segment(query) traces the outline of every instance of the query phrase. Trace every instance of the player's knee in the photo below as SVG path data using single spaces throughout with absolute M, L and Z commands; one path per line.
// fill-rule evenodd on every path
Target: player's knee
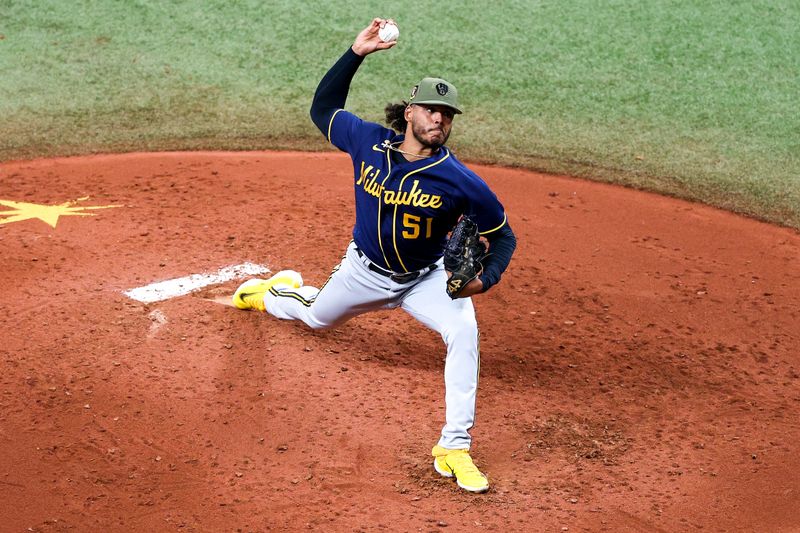
M 325 329 L 330 329 L 334 326 L 332 325 L 326 324 L 312 321 L 308 321 L 308 326 L 312 329 L 316 331 L 327 330 Z
M 310 313 L 306 321 L 307 325 L 314 330 L 325 330 L 334 328 L 347 320 L 343 318 L 327 316 L 316 313 Z
M 478 338 L 478 328 L 476 319 L 465 318 L 444 327 L 442 335 L 446 343 L 464 341 L 471 342 Z

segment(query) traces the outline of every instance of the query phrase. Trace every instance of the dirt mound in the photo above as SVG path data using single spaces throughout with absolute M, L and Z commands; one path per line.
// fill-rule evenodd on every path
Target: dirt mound
M 265 531 L 270 530 L 397 531 L 795 531 L 800 507 L 800 426 L 796 423 L 800 399 L 800 238 L 796 233 L 693 204 L 609 186 L 515 170 L 476 166 L 504 203 L 520 244 L 508 272 L 494 290 L 475 299 L 482 336 L 482 371 L 473 457 L 491 479 L 493 489 L 484 496 L 465 494 L 433 471 L 429 454 L 443 422 L 443 343 L 400 311 L 365 315 L 334 331 L 318 333 L 256 313 L 241 312 L 207 300 L 235 289 L 237 279 L 148 305 L 123 295 L 124 290 L 245 262 L 300 270 L 310 284 L 323 282 L 349 242 L 353 216 L 351 163 L 340 154 L 262 153 L 165 153 L 74 158 L 0 164 L 0 320 L 2 324 L 0 418 L 0 531 Z

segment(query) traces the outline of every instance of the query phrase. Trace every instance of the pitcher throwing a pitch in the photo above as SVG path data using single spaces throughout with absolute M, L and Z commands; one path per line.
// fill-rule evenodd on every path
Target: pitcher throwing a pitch
M 441 78 L 424 78 L 413 88 L 408 102 L 386 106 L 386 121 L 393 129 L 363 120 L 343 109 L 353 76 L 367 55 L 393 47 L 397 41 L 383 42 L 378 33 L 391 21 L 377 18 L 357 36 L 353 44 L 320 81 L 312 103 L 311 116 L 314 123 L 332 144 L 350 155 L 354 164 L 355 218 L 353 237 L 344 257 L 321 289 L 305 286 L 299 273 L 285 269 L 267 280 L 252 279 L 239 286 L 232 299 L 236 308 L 261 310 L 281 319 L 300 320 L 315 329 L 336 327 L 354 316 L 374 310 L 400 307 L 423 324 L 441 334 L 447 350 L 444 372 L 445 384 L 446 420 L 437 444 L 432 449 L 434 469 L 443 476 L 455 479 L 460 487 L 471 492 L 486 492 L 490 486 L 487 478 L 475 466 L 469 454 L 476 407 L 479 366 L 479 335 L 471 296 L 487 291 L 498 282 L 510 260 L 517 243 L 500 202 L 485 182 L 454 156 L 446 146 L 455 114 L 462 114 L 456 86 Z M 444 267 L 443 253 L 450 233 L 462 217 L 490 243 L 477 278 L 462 280 Z

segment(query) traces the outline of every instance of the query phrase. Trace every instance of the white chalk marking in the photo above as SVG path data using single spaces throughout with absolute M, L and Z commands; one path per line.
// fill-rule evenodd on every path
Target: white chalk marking
M 128 290 L 123 292 L 126 296 L 143 303 L 150 303 L 161 301 L 188 294 L 196 290 L 210 285 L 222 283 L 243 277 L 263 274 L 271 271 L 267 266 L 250 263 L 244 263 L 223 268 L 213 273 L 195 274 L 183 277 L 152 283 L 148 285 Z

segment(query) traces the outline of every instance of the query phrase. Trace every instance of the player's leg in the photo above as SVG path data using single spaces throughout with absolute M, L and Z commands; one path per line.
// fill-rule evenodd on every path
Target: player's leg
M 441 334 L 447 348 L 444 377 L 445 381 L 446 419 L 439 441 L 432 451 L 436 470 L 445 477 L 457 477 L 458 485 L 472 492 L 483 492 L 489 489 L 488 480 L 475 466 L 469 454 L 471 439 L 468 431 L 474 426 L 479 367 L 479 334 L 473 304 L 470 298 L 451 300 L 445 291 L 446 275 L 444 269 L 437 269 L 427 276 L 404 296 L 402 307 L 422 323 Z
M 386 306 L 392 296 L 387 294 L 386 288 L 374 282 L 374 274 L 366 269 L 351 243 L 341 262 L 334 270 L 324 285 L 319 289 L 310 286 L 294 287 L 283 285 L 276 285 L 266 292 L 263 300 L 266 311 L 277 318 L 300 320 L 315 329 L 334 327 L 357 315 Z
M 451 300 L 445 291 L 446 273 L 442 268 L 432 272 L 410 290 L 403 298 L 402 307 L 418 320 L 441 335 L 447 347 L 447 355 L 445 365 L 446 408 L 446 421 L 439 444 L 443 447 L 469 449 L 472 439 L 467 431 L 474 425 L 479 366 L 478 329 L 472 302 L 470 298 Z

